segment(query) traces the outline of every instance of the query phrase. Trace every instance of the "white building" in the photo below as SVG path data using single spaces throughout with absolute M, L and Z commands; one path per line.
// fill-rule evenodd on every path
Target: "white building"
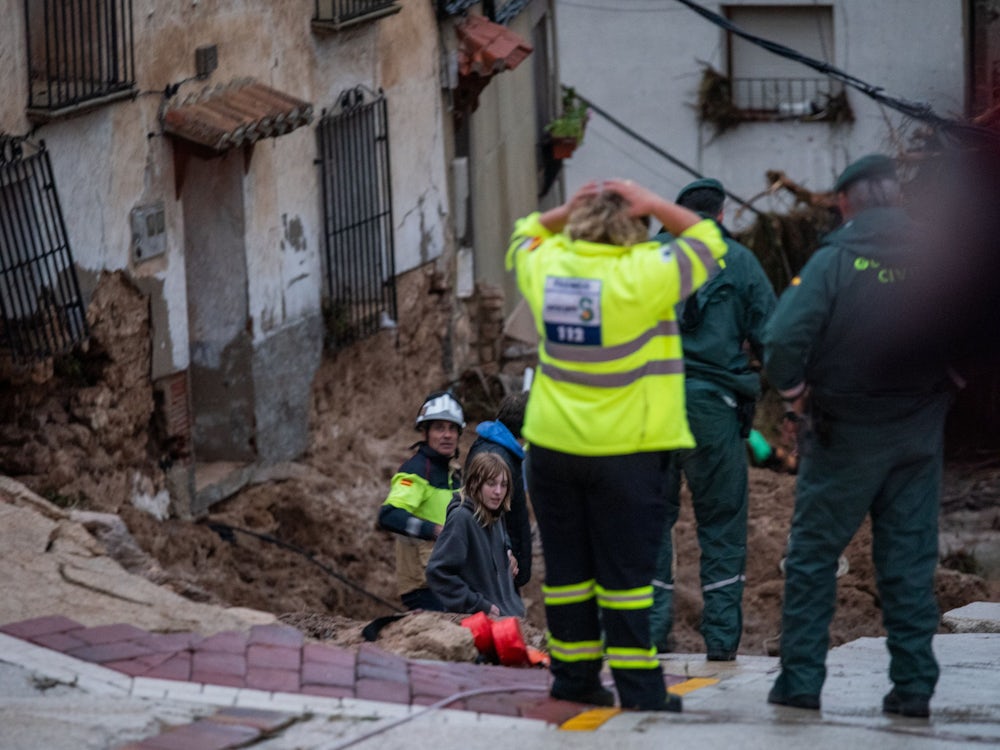
M 731 192 L 750 201 L 768 188 L 765 172 L 777 169 L 811 191 L 829 191 L 837 174 L 852 160 L 875 151 L 901 155 L 921 124 L 797 62 L 768 52 L 710 22 L 677 0 L 558 0 L 560 65 L 563 82 L 696 172 L 721 179 Z M 900 99 L 928 104 L 942 118 L 961 117 L 970 111 L 969 51 L 973 32 L 966 3 L 954 0 L 830 0 L 821 3 L 798 0 L 698 0 L 699 4 L 749 32 L 825 62 Z M 591 117 L 583 145 L 565 165 L 567 191 L 590 179 L 615 175 L 635 179 L 672 198 L 693 176 L 641 144 L 598 115 Z M 730 81 L 731 95 L 714 99 L 716 105 L 729 104 L 738 121 L 722 132 L 698 115 L 699 93 L 708 67 Z M 854 121 L 840 122 L 826 117 L 828 97 L 844 90 Z M 788 203 L 787 195 L 775 199 L 759 197 L 754 206 L 777 211 Z M 737 206 L 729 202 L 727 222 L 732 221 Z

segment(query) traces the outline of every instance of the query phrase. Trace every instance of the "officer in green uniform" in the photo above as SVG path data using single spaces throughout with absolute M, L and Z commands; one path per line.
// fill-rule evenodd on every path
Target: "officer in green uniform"
M 883 712 L 925 717 L 940 672 L 931 645 L 939 621 L 933 580 L 938 558 L 938 510 L 943 458 L 943 425 L 951 397 L 945 367 L 930 360 L 923 367 L 901 366 L 884 355 L 884 342 L 894 339 L 907 320 L 908 285 L 921 273 L 914 226 L 900 206 L 901 191 L 892 159 L 875 153 L 848 166 L 834 185 L 845 224 L 829 235 L 782 296 L 764 334 L 766 373 L 793 412 L 803 414 L 800 438 L 801 461 L 786 564 L 781 643 L 781 671 L 768 697 L 769 703 L 819 710 L 836 592 L 835 577 L 838 559 L 867 514 L 871 518 L 876 579 L 890 659 L 889 676 L 894 687 L 883 699 Z
M 667 638 L 672 626 L 673 570 L 672 530 L 679 514 L 681 471 L 686 478 L 697 523 L 703 605 L 701 628 L 709 661 L 734 660 L 742 633 L 742 599 L 745 577 L 748 496 L 747 453 L 744 439 L 749 436 L 760 387 L 759 373 L 752 369 L 745 343 L 759 361 L 762 357 L 762 330 L 777 301 L 771 284 L 754 253 L 733 239 L 721 225 L 725 198 L 724 186 L 716 179 L 700 179 L 682 188 L 675 202 L 719 224 L 728 248 L 719 273 L 677 308 L 684 354 L 687 417 L 698 447 L 674 452 L 671 458 L 667 521 L 657 562 L 651 628 L 654 645 L 661 651 L 668 651 Z M 660 234 L 655 239 L 669 242 L 669 234 Z
M 541 535 L 545 564 L 544 597 L 553 680 L 552 697 L 609 706 L 614 697 L 601 686 L 600 672 L 606 655 L 623 708 L 680 711 L 681 698 L 666 694 L 663 675 L 648 629 L 654 567 L 665 515 L 665 482 L 670 450 L 694 445 L 684 411 L 683 358 L 674 312 L 675 305 L 709 279 L 726 247 L 715 224 L 628 181 L 585 185 L 567 204 L 517 221 L 508 254 L 508 267 L 516 269 L 518 285 L 532 312 L 539 335 L 539 368 L 531 388 L 522 432 L 529 444 L 527 474 L 529 493 Z M 637 219 L 652 215 L 678 238 L 667 244 L 649 241 L 647 225 Z

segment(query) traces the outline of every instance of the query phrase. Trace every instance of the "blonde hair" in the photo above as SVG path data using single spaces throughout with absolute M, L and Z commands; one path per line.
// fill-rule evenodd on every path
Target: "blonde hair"
M 487 527 L 499 519 L 501 513 L 510 510 L 512 487 L 512 479 L 510 469 L 502 457 L 495 453 L 485 451 L 477 454 L 471 459 L 461 492 L 463 505 L 468 501 L 474 516 L 480 524 Z M 486 507 L 482 500 L 482 490 L 487 482 L 502 475 L 507 481 L 506 493 L 498 509 L 493 511 Z
M 629 205 L 622 195 L 615 192 L 605 191 L 580 199 L 570 212 L 565 229 L 567 234 L 571 239 L 623 246 L 629 246 L 649 240 L 648 219 L 630 216 L 628 212 Z

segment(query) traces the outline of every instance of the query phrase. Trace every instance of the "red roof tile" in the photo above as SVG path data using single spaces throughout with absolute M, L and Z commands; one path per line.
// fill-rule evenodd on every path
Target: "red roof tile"
M 455 26 L 459 41 L 458 56 L 459 72 L 462 76 L 473 74 L 488 77 L 500 72 L 514 69 L 533 51 L 533 47 L 519 35 L 503 26 L 478 15 L 469 15 L 465 21 Z
M 164 113 L 164 130 L 168 134 L 220 152 L 253 143 L 264 138 L 278 137 L 312 121 L 313 105 L 250 79 L 242 79 L 188 98 Z

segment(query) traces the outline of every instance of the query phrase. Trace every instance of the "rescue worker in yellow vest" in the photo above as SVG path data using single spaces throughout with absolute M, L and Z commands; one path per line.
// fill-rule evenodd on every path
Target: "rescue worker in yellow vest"
M 518 220 L 507 256 L 507 267 L 516 270 L 518 285 L 533 314 L 540 339 L 538 372 L 532 385 L 522 433 L 528 441 L 528 489 L 540 531 L 545 564 L 544 596 L 553 681 L 551 697 L 600 705 L 614 705 L 614 695 L 601 685 L 602 658 L 608 659 L 622 708 L 681 711 L 681 698 L 667 695 L 649 626 L 654 566 L 665 520 L 666 471 L 671 450 L 695 445 L 685 415 L 683 359 L 674 307 L 709 279 L 727 248 L 716 225 L 628 180 L 586 184 L 565 205 Z M 651 214 L 678 239 L 666 244 L 650 242 L 647 219 Z
M 415 427 L 424 433 L 424 439 L 416 444 L 416 453 L 404 463 L 392 478 L 390 491 L 379 511 L 378 526 L 396 534 L 396 566 L 399 592 L 403 604 L 410 610 L 418 609 L 444 611 L 445 607 L 427 585 L 425 571 L 434 543 L 441 531 L 445 520 L 447 507 L 461 483 L 458 471 L 451 466 L 452 459 L 458 457 L 458 440 L 465 425 L 463 408 L 457 399 L 448 391 L 436 391 L 426 398 L 416 419 Z

